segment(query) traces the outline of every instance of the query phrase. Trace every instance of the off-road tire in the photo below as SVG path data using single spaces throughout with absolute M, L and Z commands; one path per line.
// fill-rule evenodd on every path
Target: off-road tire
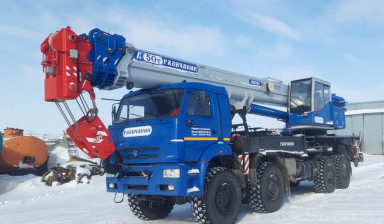
M 223 167 L 213 167 L 208 170 L 205 177 L 204 194 L 201 196 L 192 197 L 191 201 L 192 209 L 195 220 L 202 224 L 231 224 L 235 222 L 239 214 L 241 206 L 241 188 L 238 180 L 234 173 Z
M 172 210 L 174 206 L 175 203 L 171 201 L 167 201 L 165 200 L 161 202 L 155 201 L 151 201 L 149 197 L 148 196 L 147 200 L 143 200 L 138 197 L 147 197 L 145 196 L 135 195 L 129 194 L 128 197 L 128 203 L 131 210 L 134 215 L 143 220 L 154 220 L 164 218 L 168 216 Z
M 351 165 L 347 158 L 343 155 L 334 155 L 333 158 L 332 156 L 335 167 L 336 179 L 336 188 L 341 189 L 345 189 L 349 187 L 351 175 L 352 172 L 350 171 L 352 170 Z
M 252 207 L 255 212 L 265 213 L 277 211 L 281 207 L 284 197 L 285 192 L 284 187 L 284 182 L 283 175 L 279 168 L 274 164 L 270 162 L 262 162 L 257 169 L 257 183 L 255 187 L 251 187 L 250 196 L 251 201 L 250 203 Z
M 336 177 L 335 168 L 332 157 L 328 156 L 323 156 L 320 158 L 319 165 L 319 170 L 317 175 L 315 176 L 314 181 L 314 191 L 317 193 L 330 193 L 334 192 L 336 185 Z

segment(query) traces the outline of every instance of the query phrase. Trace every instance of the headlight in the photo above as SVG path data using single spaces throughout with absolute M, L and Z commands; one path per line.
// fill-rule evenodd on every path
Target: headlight
M 163 177 L 166 178 L 180 178 L 180 169 L 164 169 L 163 172 Z
M 107 173 L 106 171 L 106 177 L 115 177 L 115 175 L 113 174 Z

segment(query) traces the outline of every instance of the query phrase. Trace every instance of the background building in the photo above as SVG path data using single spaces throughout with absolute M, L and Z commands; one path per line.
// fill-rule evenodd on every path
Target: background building
M 371 101 L 373 102 L 349 103 L 347 104 L 346 119 L 346 129 L 342 130 L 337 130 L 335 133 L 338 135 L 351 135 L 360 136 L 363 138 L 363 142 L 362 151 L 367 154 L 384 155 L 384 101 Z

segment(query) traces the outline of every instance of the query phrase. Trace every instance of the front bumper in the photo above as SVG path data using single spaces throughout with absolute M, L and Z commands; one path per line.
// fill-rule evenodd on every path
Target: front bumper
M 107 177 L 106 182 L 107 192 L 113 192 L 131 194 L 157 195 L 172 196 L 194 196 L 203 194 L 204 180 L 207 163 L 193 163 L 189 164 L 179 163 L 174 163 L 170 164 L 142 165 L 141 166 L 133 165 L 128 168 L 123 168 L 121 172 L 114 177 Z M 163 169 L 180 169 L 180 178 L 163 178 Z

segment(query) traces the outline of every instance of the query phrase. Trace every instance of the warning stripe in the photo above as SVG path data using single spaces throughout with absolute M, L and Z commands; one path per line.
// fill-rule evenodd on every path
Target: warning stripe
M 249 155 L 245 155 L 245 159 L 243 160 L 245 160 L 244 165 L 244 172 L 247 174 L 249 174 Z
M 238 155 L 238 158 L 241 164 L 242 166 L 243 164 L 243 155 Z
M 237 156 L 240 163 L 243 168 L 245 174 L 249 174 L 249 155 L 247 154 L 243 155 L 241 154 Z

